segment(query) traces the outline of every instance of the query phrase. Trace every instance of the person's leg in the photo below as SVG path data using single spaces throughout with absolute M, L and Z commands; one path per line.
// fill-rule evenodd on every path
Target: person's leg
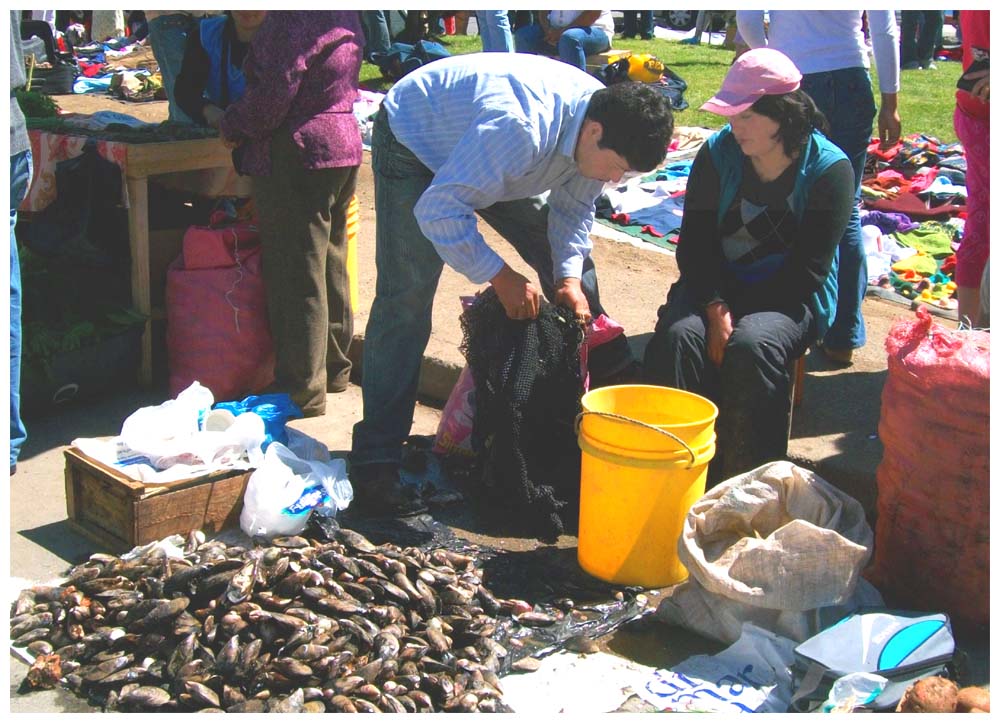
M 666 303 L 658 309 L 658 320 L 652 337 L 646 345 L 643 366 L 643 383 L 672 387 L 688 391 L 713 399 L 717 398 L 719 381 L 717 368 L 708 361 L 706 339 L 706 320 L 702 309 L 692 301 L 685 281 L 678 281 L 671 286 Z
M 352 365 L 347 355 L 353 336 L 353 312 L 350 299 L 350 281 L 347 268 L 347 221 L 348 209 L 356 190 L 358 167 L 329 169 L 326 178 L 337 191 L 329 200 L 330 233 L 326 249 L 326 289 L 328 330 L 326 364 L 326 392 L 336 393 L 346 390 L 350 380 Z
M 514 43 L 507 12 L 502 10 L 479 10 L 475 11 L 484 52 L 514 52 Z
M 603 52 L 611 48 L 611 43 L 607 33 L 603 30 L 593 26 L 588 28 L 573 28 L 564 32 L 558 41 L 558 53 L 561 60 L 586 71 L 586 56 Z
M 366 38 L 365 56 L 370 62 L 373 53 L 387 53 L 391 44 L 388 26 L 384 11 L 379 10 L 361 11 L 362 20 Z
M 27 438 L 26 429 L 20 415 L 20 385 L 22 348 L 21 325 L 21 302 L 22 298 L 20 266 L 15 232 L 18 208 L 26 195 L 30 184 L 32 172 L 32 161 L 30 149 L 10 157 L 10 349 L 10 470 L 13 475 L 21 450 Z
M 160 71 L 164 88 L 167 95 L 169 120 L 175 122 L 192 124 L 195 122 L 175 103 L 174 86 L 182 65 L 187 36 L 196 20 L 182 12 L 166 15 L 159 15 L 148 22 L 149 34 L 148 38 Z
M 939 10 L 922 11 L 923 18 L 916 49 L 917 60 L 922 68 L 930 68 L 933 64 L 934 54 L 939 42 L 943 24 L 943 11 Z
M 625 10 L 627 11 L 623 11 L 623 30 L 622 37 L 627 39 L 635 38 L 638 31 L 637 24 L 637 17 L 641 11 Z
M 825 73 L 806 74 L 803 78 L 801 88 L 811 96 L 830 123 L 830 140 L 843 150 L 851 162 L 855 172 L 855 206 L 839 246 L 838 297 L 836 317 L 822 342 L 825 349 L 831 352 L 831 359 L 849 363 L 851 350 L 864 346 L 866 339 L 865 323 L 862 314 L 862 302 L 867 289 L 867 260 L 863 244 L 858 206 L 868 144 L 872 132 L 876 109 L 870 78 L 865 68 L 852 68 Z
M 401 460 L 402 446 L 409 433 L 415 407 L 421 362 L 430 335 L 432 306 L 443 263 L 431 243 L 421 232 L 413 211 L 415 205 L 433 178 L 433 174 L 404 146 L 397 141 L 389 128 L 384 113 L 380 112 L 373 127 L 372 158 L 375 186 L 376 224 L 376 292 L 365 334 L 363 362 L 363 398 L 364 418 L 354 426 L 350 469 L 385 463 L 398 464 Z
M 989 122 L 973 118 L 957 107 L 954 114 L 954 126 L 957 137 L 965 149 L 966 161 L 967 214 L 961 243 L 956 253 L 957 261 L 955 279 L 958 289 L 959 319 L 967 318 L 977 326 L 980 297 L 980 289 L 983 270 L 989 255 L 990 224 L 989 171 L 990 154 L 989 131 Z
M 514 41 L 516 52 L 537 54 L 541 52 L 545 44 L 544 39 L 544 34 L 540 25 L 534 23 L 520 28 L 514 34 Z
M 922 11 L 910 10 L 902 10 L 901 14 L 900 27 L 900 63 L 902 69 L 915 69 L 919 67 L 917 55 L 917 35 Z
M 351 366 L 346 354 L 353 332 L 347 295 L 346 258 L 346 207 L 354 190 L 357 168 L 311 170 L 303 168 L 300 151 L 286 126 L 275 131 L 271 141 L 271 175 L 254 178 L 254 197 L 258 209 L 268 312 L 275 351 L 275 388 L 289 394 L 307 417 L 323 415 L 325 411 L 329 369 L 333 376 L 328 382 L 345 386 Z M 327 297 L 332 290 L 335 298 Z
M 537 272 L 544 295 L 550 300 L 554 298 L 554 286 L 553 265 L 547 230 L 548 206 L 540 196 L 508 202 L 500 202 L 478 212 L 483 219 L 512 245 L 521 257 Z M 626 336 L 622 334 L 615 339 L 594 349 L 588 360 L 590 372 L 595 385 L 627 369 L 634 361 Z M 605 312 L 601 303 L 595 266 L 589 255 L 584 262 L 581 280 L 581 286 L 590 306 L 592 316 L 596 317 Z
M 639 32 L 642 39 L 648 40 L 653 38 L 654 34 L 654 19 L 652 10 L 637 11 L 639 12 Z
M 796 309 L 783 312 L 772 311 L 749 314 L 738 319 L 726 348 L 719 373 L 721 390 L 718 398 L 719 416 L 717 422 L 716 463 L 710 471 L 713 481 L 725 480 L 768 462 L 784 458 L 787 453 L 789 418 L 791 407 L 789 361 L 802 355 L 812 339 L 813 314 L 804 303 Z

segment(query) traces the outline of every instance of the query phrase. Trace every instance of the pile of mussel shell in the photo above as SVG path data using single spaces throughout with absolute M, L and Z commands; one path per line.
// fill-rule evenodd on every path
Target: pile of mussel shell
M 334 539 L 276 538 L 264 546 L 227 544 L 195 532 L 142 546 L 121 557 L 97 553 L 70 570 L 59 586 L 36 586 L 22 591 L 11 610 L 11 644 L 28 650 L 35 658 L 24 687 L 64 685 L 105 709 L 125 711 L 328 712 L 505 712 L 498 673 L 509 651 L 495 639 L 499 618 L 529 626 L 553 625 L 559 618 L 520 601 L 496 599 L 485 586 L 474 556 L 451 550 L 375 545 L 359 533 L 340 527 Z

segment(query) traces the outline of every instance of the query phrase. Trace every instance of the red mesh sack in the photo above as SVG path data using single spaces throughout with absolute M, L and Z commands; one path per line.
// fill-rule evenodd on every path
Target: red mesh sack
M 196 380 L 212 391 L 216 401 L 235 400 L 263 391 L 274 379 L 274 352 L 267 314 L 264 282 L 262 277 L 260 246 L 238 254 L 228 267 L 187 269 L 182 255 L 168 267 L 166 294 L 167 316 L 167 348 L 170 392 L 173 397 Z
M 879 433 L 885 452 L 876 473 L 878 492 L 875 550 L 872 566 L 866 574 L 892 605 L 913 609 L 946 612 L 956 621 L 983 625 L 989 622 L 989 375 L 990 333 L 981 331 L 955 331 L 934 323 L 926 309 L 919 309 L 915 319 L 896 323 L 887 338 L 888 376 L 883 390 Z

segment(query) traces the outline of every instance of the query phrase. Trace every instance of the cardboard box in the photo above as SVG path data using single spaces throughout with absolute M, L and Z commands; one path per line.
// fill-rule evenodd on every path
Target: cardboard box
M 199 529 L 210 535 L 231 527 L 238 527 L 243 498 L 252 469 L 227 471 L 155 485 L 134 480 L 70 447 L 64 451 L 66 462 L 65 479 L 68 520 L 72 528 L 112 551 L 118 552 L 175 534 L 186 534 L 192 530 Z

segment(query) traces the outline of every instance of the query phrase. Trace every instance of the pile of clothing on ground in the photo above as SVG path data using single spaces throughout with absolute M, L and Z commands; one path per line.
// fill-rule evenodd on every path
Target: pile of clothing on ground
M 891 149 L 883 150 L 876 141 L 870 146 L 861 193 L 866 212 L 861 217 L 868 261 L 869 285 L 888 290 L 905 301 L 915 300 L 941 309 L 956 310 L 954 274 L 957 250 L 961 242 L 964 228 L 966 192 L 965 181 L 966 161 L 963 147 L 957 143 L 945 144 L 928 135 L 914 134 L 903 139 Z

